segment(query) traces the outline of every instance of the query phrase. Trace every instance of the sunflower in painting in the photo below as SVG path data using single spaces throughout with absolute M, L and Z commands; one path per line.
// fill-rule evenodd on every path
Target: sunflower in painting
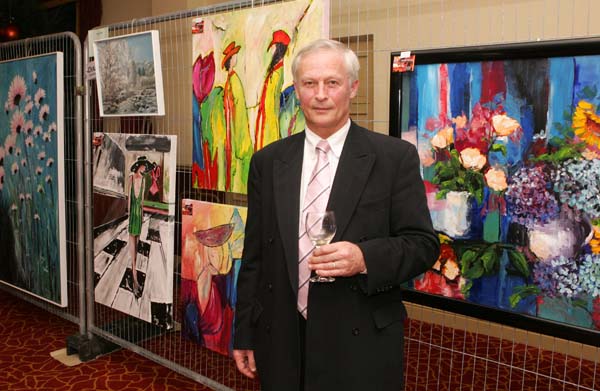
M 572 124 L 575 134 L 589 145 L 600 148 L 600 116 L 596 113 L 592 104 L 584 100 L 580 100 L 574 112 Z

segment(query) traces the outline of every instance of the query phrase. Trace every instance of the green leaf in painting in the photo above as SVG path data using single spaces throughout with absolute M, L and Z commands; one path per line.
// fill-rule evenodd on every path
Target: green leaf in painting
M 436 195 L 436 199 L 441 200 L 439 199 L 444 199 L 449 191 L 451 191 L 448 189 L 442 189 L 444 190 L 440 190 Z
M 582 299 L 573 299 L 572 302 L 573 307 L 584 309 L 586 312 L 589 311 L 587 301 Z
M 501 152 L 505 157 L 507 154 L 507 150 L 505 145 L 503 144 L 492 144 L 491 149 L 491 151 L 496 152 Z
M 462 254 L 461 259 L 461 271 L 463 274 L 470 268 L 472 263 L 476 260 L 478 252 L 474 250 L 470 249 L 468 249 Z
M 520 301 L 527 297 L 534 295 L 538 295 L 542 292 L 539 287 L 534 285 L 526 285 L 524 286 L 519 286 L 514 288 L 513 293 L 509 298 L 509 302 L 512 308 L 516 307 Z
M 465 278 L 476 279 L 482 277 L 485 271 L 483 266 L 481 260 L 476 260 L 467 271 L 463 274 Z
M 591 101 L 592 100 L 596 97 L 597 93 L 597 89 L 595 86 L 591 87 L 589 86 L 585 86 L 581 91 L 581 95 L 586 99 Z
M 484 270 L 487 275 L 493 272 L 497 269 L 499 258 L 499 256 L 494 245 L 488 247 L 482 255 L 481 258 L 483 265 Z
M 523 254 L 515 250 L 508 250 L 509 260 L 510 258 L 511 263 L 519 273 L 525 277 L 529 277 L 530 271 L 526 258 Z

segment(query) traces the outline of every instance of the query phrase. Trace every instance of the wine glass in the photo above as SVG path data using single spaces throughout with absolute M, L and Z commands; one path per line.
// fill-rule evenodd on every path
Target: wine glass
M 305 220 L 305 226 L 306 234 L 316 248 L 330 243 L 336 232 L 336 228 L 335 215 L 333 211 L 326 211 L 324 212 L 307 212 Z M 315 275 L 310 278 L 310 282 L 331 282 L 335 281 L 335 277 L 328 277 Z

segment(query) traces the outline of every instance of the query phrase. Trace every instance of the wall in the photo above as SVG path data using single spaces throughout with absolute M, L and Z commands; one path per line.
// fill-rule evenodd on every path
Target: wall
M 374 99 L 374 129 L 387 134 L 390 52 L 402 50 L 410 50 L 516 42 L 526 42 L 588 36 L 600 34 L 600 26 L 592 16 L 600 13 L 600 2 L 583 0 L 482 0 L 398 0 L 394 1 L 378 0 L 331 0 L 331 37 L 374 34 L 374 97 L 386 97 L 382 99 Z

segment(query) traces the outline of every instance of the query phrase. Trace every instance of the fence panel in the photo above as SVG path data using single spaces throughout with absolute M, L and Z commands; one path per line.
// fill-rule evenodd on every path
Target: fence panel
M 27 155 L 27 151 L 19 150 L 19 145 L 25 143 L 26 132 L 30 134 L 33 145 L 44 137 L 48 140 L 59 135 L 48 127 L 43 118 L 32 118 L 33 113 L 40 115 L 43 110 L 39 106 L 32 108 L 35 103 L 39 103 L 34 95 L 37 81 L 30 81 L 34 75 L 22 75 L 29 89 L 21 104 L 12 109 L 5 105 L 3 115 L 16 115 L 26 120 L 32 117 L 30 123 L 41 126 L 39 131 L 47 134 L 38 133 L 34 127 L 30 129 L 26 121 L 22 132 L 16 137 L 17 153 L 23 153 L 20 167 L 39 168 L 40 173 L 54 164 L 64 164 L 64 172 L 56 175 L 64 177 L 64 209 L 65 215 L 67 282 L 67 306 L 61 307 L 16 289 L 11 286 L 0 284 L 1 288 L 28 301 L 79 325 L 81 334 L 86 332 L 84 303 L 85 305 L 84 266 L 85 244 L 83 240 L 85 229 L 83 217 L 83 142 L 81 138 L 82 132 L 82 96 L 81 92 L 82 80 L 81 68 L 82 60 L 80 39 L 72 32 L 65 32 L 0 44 L 0 62 L 6 62 L 58 52 L 63 53 L 63 91 L 57 91 L 57 105 L 63 104 L 64 112 L 63 144 L 57 147 L 64 149 L 64 162 L 58 162 L 38 156 L 37 159 Z M 35 196 L 25 190 L 21 190 L 24 194 L 25 202 L 33 200 L 37 202 Z M 37 221 L 43 213 L 25 216 L 23 221 Z M 24 254 L 31 250 L 23 247 Z M 59 102 L 61 93 L 64 97 L 63 101 Z M 2 91 L 5 100 L 7 91 Z M 41 222 L 43 229 L 46 222 Z M 5 140 L 0 144 L 6 146 Z M 31 176 L 27 181 L 35 179 Z M 51 118 L 47 121 L 57 121 Z M 27 103 L 32 106 L 27 108 Z

